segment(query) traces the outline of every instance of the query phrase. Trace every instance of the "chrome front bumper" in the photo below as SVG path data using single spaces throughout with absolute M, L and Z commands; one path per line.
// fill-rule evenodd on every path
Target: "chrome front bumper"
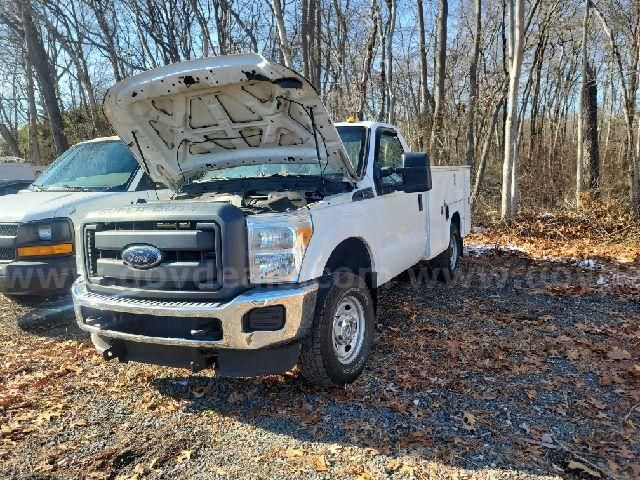
M 256 288 L 249 290 L 227 302 L 222 303 L 210 302 L 159 301 L 110 296 L 95 293 L 88 290 L 85 282 L 79 281 L 73 285 L 72 290 L 76 319 L 80 328 L 91 333 L 95 344 L 98 337 L 150 344 L 215 349 L 254 350 L 286 344 L 304 337 L 310 329 L 312 323 L 318 288 L 317 283 L 287 287 Z M 105 312 L 116 312 L 159 317 L 194 318 L 207 318 L 218 319 L 222 326 L 222 338 L 218 341 L 138 335 L 111 329 L 109 324 L 102 324 L 84 313 L 85 308 Z M 281 306 L 285 308 L 285 326 L 281 330 L 244 332 L 242 320 L 245 314 L 257 307 Z

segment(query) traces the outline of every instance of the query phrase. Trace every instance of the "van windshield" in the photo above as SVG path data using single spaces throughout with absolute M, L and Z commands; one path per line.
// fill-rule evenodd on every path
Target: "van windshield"
M 44 171 L 30 188 L 33 190 L 48 191 L 66 190 L 73 191 L 125 191 L 138 169 L 138 163 L 123 143 L 118 140 L 111 140 L 84 143 L 76 145 L 65 152 Z

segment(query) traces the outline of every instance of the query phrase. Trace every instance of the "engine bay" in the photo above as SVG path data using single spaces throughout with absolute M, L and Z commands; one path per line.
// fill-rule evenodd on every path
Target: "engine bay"
M 245 215 L 250 215 L 268 213 L 284 213 L 296 210 L 318 201 L 324 198 L 315 191 L 270 191 L 252 190 L 241 193 L 205 194 L 199 197 L 203 199 L 214 200 L 218 202 L 227 202 L 241 209 Z

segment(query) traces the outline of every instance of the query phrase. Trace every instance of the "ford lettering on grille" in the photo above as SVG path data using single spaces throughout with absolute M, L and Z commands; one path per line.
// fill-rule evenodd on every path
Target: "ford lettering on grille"
M 122 251 L 122 258 L 125 265 L 135 269 L 144 270 L 153 268 L 159 265 L 162 261 L 162 252 L 156 247 L 149 245 L 133 245 Z

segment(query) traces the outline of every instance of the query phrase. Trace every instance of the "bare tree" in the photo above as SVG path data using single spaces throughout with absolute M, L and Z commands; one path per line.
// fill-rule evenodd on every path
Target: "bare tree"
M 359 93 L 358 106 L 355 115 L 357 119 L 362 120 L 364 119 L 364 113 L 366 102 L 367 88 L 371 74 L 372 65 L 375 49 L 378 27 L 378 17 L 377 13 L 378 7 L 376 0 L 371 0 L 371 4 L 369 16 L 371 23 L 370 30 L 365 50 L 365 56 L 363 62 L 361 79 L 359 85 Z
M 38 141 L 37 108 L 36 105 L 33 81 L 32 70 L 28 57 L 25 60 L 26 84 L 28 107 L 29 145 L 31 160 L 34 165 L 41 165 L 41 158 L 40 149 Z
M 8 125 L 7 119 L 7 115 L 4 108 L 2 104 L 2 98 L 0 98 L 0 136 L 4 140 L 10 151 L 12 155 L 18 157 L 23 157 L 21 152 L 14 132 L 13 133 Z
M 585 86 L 584 99 L 585 103 L 584 107 L 585 125 L 585 133 L 586 152 L 588 171 L 588 177 L 587 186 L 592 194 L 598 193 L 600 181 L 599 150 L 598 127 L 598 91 L 596 75 L 591 65 L 587 63 L 587 78 Z
M 517 213 L 518 177 L 517 167 L 518 145 L 518 97 L 524 46 L 524 0 L 510 0 L 510 36 L 509 41 L 511 56 L 509 75 L 508 110 L 506 120 L 505 133 L 501 214 L 502 219 L 512 218 Z
M 425 30 L 424 13 L 423 0 L 417 0 L 416 4 L 418 17 L 419 41 L 420 69 L 420 125 L 421 129 L 425 132 L 418 138 L 420 149 L 429 142 L 428 120 L 429 110 L 433 105 L 433 99 L 430 94 L 428 86 L 427 50 Z
M 272 6 L 276 22 L 280 44 L 280 48 L 285 66 L 290 67 L 292 66 L 292 58 L 284 20 L 284 16 L 282 6 L 280 0 L 272 0 Z
M 388 8 L 388 21 L 386 27 L 387 31 L 386 32 L 386 71 L 385 75 L 386 79 L 386 103 L 387 121 L 390 123 L 395 123 L 395 95 L 393 87 L 393 39 L 396 27 L 396 15 L 397 5 L 396 0 L 385 0 Z
M 56 92 L 55 78 L 51 70 L 51 65 L 39 32 L 34 24 L 29 0 L 21 0 L 22 18 L 22 27 L 25 40 L 26 50 L 30 62 L 33 66 L 36 73 L 41 94 L 42 94 L 48 115 L 52 134 L 58 156 L 68 149 L 68 142 L 64 132 L 62 115 Z
M 466 138 L 467 142 L 466 159 L 467 165 L 472 166 L 474 162 L 475 138 L 474 130 L 475 126 L 475 114 L 478 91 L 477 67 L 480 50 L 480 43 L 482 16 L 482 4 L 481 0 L 475 0 L 474 46 L 469 71 L 469 103 L 468 110 L 467 131 Z
M 578 105 L 578 134 L 576 180 L 576 203 L 579 209 L 581 205 L 581 199 L 584 189 L 584 139 L 585 123 L 584 119 L 585 101 L 585 93 L 587 81 L 587 63 L 588 65 L 587 50 L 588 28 L 589 18 L 590 0 L 585 0 L 584 14 L 581 55 L 582 67 L 582 84 L 580 89 Z
M 431 151 L 440 162 L 441 160 L 441 154 L 444 144 L 442 133 L 444 117 L 445 88 L 447 50 L 448 0 L 439 0 L 438 5 L 438 33 L 436 63 L 436 78 L 434 118 L 430 146 Z

